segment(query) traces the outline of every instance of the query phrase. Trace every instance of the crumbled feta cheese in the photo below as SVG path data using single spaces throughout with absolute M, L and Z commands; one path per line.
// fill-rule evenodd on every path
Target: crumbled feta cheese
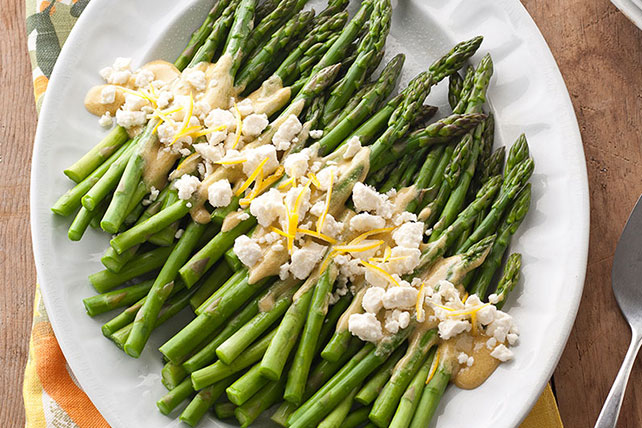
M 193 147 L 198 154 L 202 157 L 208 161 L 213 163 L 219 161 L 223 158 L 224 152 L 224 148 L 219 145 L 213 146 L 207 143 L 201 143 L 197 144 L 194 144 Z
M 346 144 L 346 149 L 343 155 L 344 160 L 345 159 L 350 159 L 356 155 L 359 151 L 361 148 L 361 144 L 360 140 L 358 136 L 353 136 Z
M 417 215 L 413 213 L 406 211 L 404 211 L 394 217 L 393 222 L 394 225 L 397 226 L 401 225 L 403 223 L 409 222 L 413 222 L 417 221 Z
M 290 154 L 285 158 L 284 165 L 285 171 L 288 176 L 298 178 L 303 176 L 307 173 L 309 157 L 306 152 L 299 152 Z
M 334 262 L 339 268 L 339 275 L 349 281 L 353 281 L 356 277 L 364 272 L 364 268 L 360 265 L 359 260 L 353 259 L 347 255 L 338 255 L 334 257 Z
M 232 131 L 236 129 L 236 119 L 233 113 L 227 110 L 218 108 L 210 111 L 206 118 L 204 123 L 207 128 L 213 129 L 223 127 L 229 131 Z
M 262 170 L 264 176 L 271 174 L 276 170 L 279 164 L 275 147 L 269 144 L 266 144 L 255 148 L 246 150 L 243 153 L 247 161 L 243 163 L 243 172 L 248 176 L 252 174 L 261 163 L 263 161 L 267 158 L 267 162 L 263 165 Z
M 442 339 L 447 340 L 461 333 L 466 332 L 471 330 L 471 324 L 467 321 L 463 320 L 449 319 L 445 319 L 438 324 L 439 335 Z
M 488 296 L 488 300 L 491 304 L 496 305 L 500 300 L 499 296 L 495 293 L 493 293 Z
M 208 201 L 214 208 L 221 207 L 229 205 L 232 199 L 233 195 L 230 183 L 227 179 L 221 179 L 212 184 L 208 188 Z
M 294 212 L 297 199 L 299 200 L 298 207 L 298 212 L 299 218 L 303 218 L 311 206 L 309 202 L 311 192 L 309 187 L 303 186 L 291 187 L 286 194 L 285 199 L 285 203 L 291 211 L 289 212 Z
M 319 217 L 321 216 L 325 209 L 325 201 L 318 201 L 309 209 L 310 214 L 315 215 L 313 216 Z
M 212 109 L 210 105 L 210 104 L 205 101 L 198 101 L 194 103 L 193 115 L 197 117 L 202 121 L 204 121 L 209 113 Z
M 124 70 L 130 70 L 131 66 L 132 58 L 128 57 L 117 57 L 114 62 L 113 67 L 113 69 L 121 71 Z
M 383 307 L 383 303 L 382 299 L 386 292 L 384 288 L 378 287 L 369 287 L 363 295 L 362 306 L 364 310 L 369 313 L 377 314 L 382 307 Z
M 260 247 L 257 242 L 245 235 L 240 235 L 242 236 L 237 237 L 234 244 L 233 250 L 236 255 L 242 263 L 246 266 L 251 267 L 255 265 L 262 256 L 262 251 Z
M 111 67 L 105 67 L 99 70 L 99 75 L 103 78 L 105 82 L 109 82 L 114 71 L 115 70 Z
M 140 69 L 134 73 L 134 82 L 136 87 L 140 88 L 149 86 L 153 82 L 155 77 L 153 71 L 146 69 Z
M 127 70 L 124 70 L 120 71 L 113 71 L 109 77 L 108 82 L 108 83 L 122 85 L 127 84 L 131 76 L 131 72 Z
M 182 73 L 182 79 L 189 83 L 192 87 L 198 91 L 203 91 L 206 89 L 207 83 L 204 72 L 200 70 L 192 68 L 186 68 Z
M 358 212 L 368 211 L 371 212 L 375 212 L 385 218 L 390 218 L 392 214 L 393 208 L 392 204 L 388 201 L 388 197 L 379 193 L 372 187 L 358 181 L 353 188 L 352 196 L 355 207 Z
M 175 181 L 174 186 L 178 191 L 178 195 L 179 199 L 183 200 L 187 200 L 191 198 L 192 194 L 197 191 L 200 185 L 200 181 L 198 177 L 186 174 Z
M 495 338 L 500 343 L 506 341 L 506 336 L 510 333 L 513 326 L 513 320 L 511 316 L 506 313 L 499 311 L 497 311 L 495 315 L 495 319 L 488 325 L 486 330 L 486 334 Z
M 296 135 L 302 130 L 302 125 L 296 115 L 290 114 L 278 129 L 272 138 L 272 142 L 276 148 L 280 151 L 288 149 Z
M 389 333 L 395 334 L 401 329 L 406 328 L 409 324 L 410 318 L 410 314 L 406 311 L 401 311 L 397 309 L 391 311 L 386 311 L 385 318 L 385 328 Z
M 184 233 L 184 229 L 178 229 L 175 234 L 175 239 L 180 239 Z
M 100 117 L 98 122 L 100 126 L 107 129 L 112 127 L 113 125 L 113 118 L 110 113 L 109 111 L 106 112 Z
M 334 166 L 329 166 L 324 168 L 317 173 L 317 178 L 321 186 L 320 190 L 325 191 L 329 191 L 330 181 L 331 176 L 334 184 L 337 180 L 338 168 Z
M 513 352 L 504 345 L 503 344 L 499 344 L 491 353 L 490 355 L 494 358 L 500 361 L 505 362 L 511 360 L 513 357 Z
M 142 201 L 142 205 L 147 206 L 149 205 L 156 200 L 160 192 L 160 191 L 153 186 L 152 186 L 150 190 L 150 192 L 149 196 Z
M 421 251 L 417 248 L 398 247 L 392 247 L 390 259 L 387 263 L 387 271 L 392 274 L 404 275 L 404 274 L 412 272 L 419 264 L 421 255 Z
M 309 136 L 314 139 L 320 139 L 323 135 L 323 130 L 310 130 L 309 132 Z
M 116 113 L 116 121 L 118 125 L 123 127 L 127 129 L 143 125 L 147 122 L 146 113 L 139 111 L 130 111 L 118 110 Z
M 336 221 L 332 215 L 328 213 L 325 218 L 322 228 L 321 233 L 325 234 L 331 237 L 335 238 L 343 232 L 344 223 Z
M 166 144 L 171 143 L 174 137 L 178 130 L 175 124 L 168 122 L 163 122 L 158 126 L 157 131 L 157 135 L 161 143 Z
M 414 287 L 408 286 L 396 286 L 387 289 L 383 299 L 383 305 L 386 309 L 405 308 L 410 308 L 414 306 L 417 299 L 418 291 Z
M 463 364 L 467 363 L 469 357 L 466 353 L 462 352 L 460 352 L 457 357 L 457 360 L 459 364 Z
M 497 345 L 497 341 L 493 336 L 486 341 L 486 347 L 490 350 L 495 349 L 493 348 Z
M 290 272 L 298 279 L 306 279 L 314 267 L 321 259 L 326 250 L 326 246 L 318 244 L 312 241 L 309 241 L 301 248 L 294 251 L 291 257 Z
M 256 137 L 268 126 L 269 122 L 268 118 L 266 114 L 250 114 L 243 119 L 242 131 L 242 135 L 250 137 Z
M 252 102 L 251 99 L 247 98 L 237 104 L 237 108 L 242 117 L 248 116 L 254 112 L 254 107 Z
M 285 263 L 281 265 L 279 269 L 279 278 L 282 280 L 284 280 L 288 278 L 289 276 L 289 269 L 290 265 L 289 263 Z
M 394 231 L 392 236 L 397 245 L 410 248 L 418 248 L 422 241 L 423 237 L 423 231 L 424 223 L 420 222 L 409 222 L 402 225 Z
M 244 212 L 243 212 L 238 215 L 239 220 L 244 221 L 250 218 L 250 215 L 248 213 Z
M 381 325 L 377 318 L 372 313 L 366 313 L 364 314 L 351 314 L 348 320 L 348 328 L 351 333 L 364 341 L 371 342 L 378 342 L 383 336 Z
M 174 94 L 170 91 L 161 91 L 158 96 L 157 99 L 157 106 L 161 109 L 167 108 L 169 104 L 174 98 Z
M 262 227 L 268 227 L 274 220 L 285 212 L 283 201 L 283 195 L 276 189 L 273 188 L 252 200 L 250 204 L 250 212 L 257 220 Z
M 354 216 L 350 221 L 350 225 L 351 229 L 357 232 L 370 231 L 368 230 L 383 228 L 386 222 L 382 217 L 369 214 L 370 213 L 361 213 Z
M 103 104 L 111 104 L 115 102 L 116 90 L 117 89 L 113 86 L 109 85 L 108 86 L 104 86 L 102 90 L 101 89 L 101 94 L 100 103 Z
M 509 344 L 509 345 L 514 346 L 517 342 L 519 337 L 517 334 L 513 333 L 509 333 L 508 335 L 507 333 L 507 340 Z

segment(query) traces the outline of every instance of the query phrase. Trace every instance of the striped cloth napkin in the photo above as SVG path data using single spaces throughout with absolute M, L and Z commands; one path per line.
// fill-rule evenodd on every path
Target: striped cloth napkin
M 26 428 L 109 428 L 108 424 L 78 385 L 61 351 L 50 324 L 38 287 L 37 286 L 35 298 L 32 330 L 29 347 L 29 357 L 25 371 L 23 393 L 26 412 Z M 39 112 L 52 70 L 62 46 L 78 18 L 90 0 L 26 0 L 27 15 L 26 24 L 28 39 L 28 47 L 32 65 L 32 75 L 36 105 Z M 562 424 L 553 393 L 549 385 L 545 389 L 531 413 L 520 428 L 562 428 Z

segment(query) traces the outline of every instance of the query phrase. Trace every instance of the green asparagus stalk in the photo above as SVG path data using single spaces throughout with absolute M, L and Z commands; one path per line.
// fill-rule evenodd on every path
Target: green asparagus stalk
M 64 174 L 76 183 L 79 183 L 89 176 L 93 172 L 102 164 L 129 139 L 127 132 L 124 128 L 117 126 L 95 146 L 80 159 L 68 168 L 64 170 Z
M 237 358 L 229 364 L 227 364 L 220 360 L 208 366 L 193 372 L 191 375 L 192 382 L 195 389 L 198 390 L 211 385 L 223 379 L 248 367 L 261 359 L 274 335 L 275 330 L 273 330 L 247 349 L 245 353 Z
M 336 406 L 318 425 L 319 428 L 341 428 L 352 406 L 354 399 L 359 387 L 355 387 L 348 395 L 345 399 Z
M 122 307 L 130 305 L 147 295 L 152 286 L 153 281 L 145 281 L 138 284 L 86 298 L 82 301 L 89 316 L 94 316 Z
M 214 407 L 214 411 L 218 419 L 222 420 L 229 419 L 234 417 L 234 411 L 236 407 L 233 403 L 227 402 L 221 403 L 215 403 Z
M 180 268 L 179 273 L 182 279 L 188 287 L 196 283 L 220 258 L 233 244 L 237 237 L 244 234 L 254 226 L 256 225 L 256 220 L 253 216 L 248 219 L 243 221 L 232 229 L 218 234 L 187 261 L 184 266 Z
M 317 349 L 317 343 L 324 319 L 328 311 L 329 300 L 331 296 L 332 289 L 337 273 L 333 265 L 330 265 L 323 273 L 314 289 L 305 324 L 293 362 L 289 372 L 285 389 L 284 400 L 297 404 L 301 403 L 304 397 L 304 393 L 310 368 Z
M 401 345 L 414 329 L 412 325 L 400 331 L 396 334 L 385 338 L 364 358 L 351 370 L 343 376 L 338 378 L 335 384 L 326 392 L 317 399 L 311 402 L 309 407 L 300 407 L 289 419 L 292 428 L 300 428 L 312 426 L 318 423 L 355 388 L 371 373 L 384 363 L 393 351 Z M 339 377 L 338 373 L 335 377 Z
M 449 76 L 449 84 L 448 99 L 451 109 L 455 108 L 461 98 L 461 94 L 463 85 L 463 79 L 458 71 Z
M 421 331 L 414 335 L 404 358 L 396 365 L 390 380 L 384 387 L 374 403 L 369 418 L 376 425 L 382 427 L 388 426 L 393 417 L 401 397 L 414 376 L 419 370 L 429 351 L 433 346 L 437 338 L 436 329 Z
M 224 392 L 226 387 L 234 381 L 234 375 L 227 378 L 198 392 L 179 417 L 181 421 L 193 427 L 195 427 L 201 420 L 209 408 L 213 406 L 215 402 Z
M 191 322 L 178 333 L 164 344 L 159 349 L 170 361 L 177 362 L 184 360 L 187 355 L 191 352 L 211 333 L 223 324 L 232 314 L 236 310 L 244 304 L 250 297 L 263 289 L 271 281 L 268 279 L 264 279 L 254 284 L 249 284 L 246 276 L 242 281 L 237 284 L 217 302 L 211 305 L 202 312 Z
M 517 230 L 527 213 L 530 205 L 531 195 L 530 185 L 528 183 L 525 188 L 521 191 L 507 215 L 498 229 L 497 238 L 491 250 L 491 252 L 484 263 L 480 268 L 471 289 L 471 293 L 476 294 L 482 299 L 486 298 L 486 293 L 491 282 L 497 270 L 501 265 L 502 259 L 513 235 Z
M 188 67 L 192 67 L 202 62 L 209 62 L 213 61 L 215 54 L 219 51 L 226 39 L 229 31 L 234 19 L 235 10 L 239 7 L 240 0 L 231 0 L 227 5 L 220 16 L 216 20 L 213 24 L 212 29 L 204 43 L 199 48 L 189 62 Z
M 221 262 L 216 266 L 206 280 L 200 285 L 195 293 L 190 300 L 190 305 L 194 310 L 200 306 L 205 300 L 217 290 L 229 279 L 233 272 L 233 270 L 225 263 Z
M 274 323 L 281 318 L 292 302 L 292 298 L 297 289 L 300 281 L 291 286 L 279 296 L 275 297 L 275 301 L 271 308 L 261 311 L 229 338 L 217 348 L 216 353 L 220 361 L 226 364 L 231 364 L 245 351 L 248 346 Z
M 410 428 L 424 428 L 429 426 L 441 398 L 451 378 L 452 370 L 449 366 L 449 362 L 440 362 L 435 373 L 430 381 L 424 388 L 410 425 Z
M 163 367 L 161 371 L 161 381 L 165 387 L 169 390 L 171 390 L 178 386 L 189 374 L 181 365 L 177 365 L 168 361 Z
M 403 347 L 399 347 L 391 356 L 365 384 L 359 391 L 355 397 L 356 401 L 363 405 L 369 405 L 373 403 L 380 393 L 384 386 L 390 378 L 396 365 L 404 355 L 407 350 Z
M 235 416 L 241 425 L 241 427 L 247 427 L 258 418 L 261 413 L 266 410 L 274 404 L 279 401 L 283 393 L 285 380 L 283 379 L 276 381 L 272 381 L 251 398 L 242 405 L 235 409 Z
M 165 302 L 174 287 L 174 282 L 179 268 L 187 259 L 207 226 L 192 221 L 172 251 L 156 279 L 149 293 L 145 302 L 137 314 L 133 324 L 132 330 L 125 345 L 124 349 L 127 354 L 135 358 L 139 357 L 150 335 L 162 306 Z
M 514 253 L 509 256 L 495 293 L 497 294 L 499 300 L 496 304 L 496 307 L 501 310 L 505 304 L 508 293 L 511 292 L 519 280 L 520 274 L 522 256 L 518 253 Z
M 193 33 L 188 44 L 173 64 L 180 70 L 183 70 L 187 66 L 198 50 L 206 41 L 212 30 L 216 21 L 223 13 L 229 2 L 229 0 L 217 0 L 211 9 L 202 25 Z
M 156 402 L 157 406 L 162 414 L 167 415 L 171 413 L 174 409 L 191 395 L 194 391 L 191 380 L 188 378 L 181 382 L 178 386 L 171 390 Z
M 389 426 L 392 428 L 407 428 L 410 424 L 419 404 L 419 400 L 422 395 L 425 385 L 428 376 L 432 365 L 435 353 L 434 347 L 423 363 L 420 369 L 415 375 L 401 398 L 393 418 Z
M 105 293 L 130 280 L 157 269 L 161 267 L 165 263 L 174 247 L 160 247 L 140 255 L 133 259 L 123 267 L 120 272 L 114 273 L 107 270 L 100 271 L 89 276 L 89 280 L 98 293 Z
M 271 382 L 271 381 L 260 374 L 260 363 L 257 363 L 236 381 L 226 389 L 226 393 L 229 400 L 238 406 L 239 406 L 245 403 L 267 385 Z
M 327 124 L 341 111 L 355 91 L 363 84 L 366 74 L 372 63 L 379 53 L 383 51 L 385 41 L 389 31 L 392 8 L 389 0 L 378 0 L 375 4 L 370 20 L 369 31 L 360 42 L 357 51 L 357 56 L 351 67 L 347 70 L 346 74 L 338 83 L 331 93 L 325 107 L 322 122 Z

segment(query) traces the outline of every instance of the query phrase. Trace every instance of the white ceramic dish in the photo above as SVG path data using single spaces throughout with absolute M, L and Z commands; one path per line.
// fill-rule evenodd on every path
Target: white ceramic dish
M 642 29 L 642 0 L 611 0 L 612 3 L 639 28 Z
M 555 368 L 575 318 L 585 275 L 589 227 L 588 188 L 583 151 L 578 127 L 565 85 L 550 51 L 531 18 L 517 0 L 408 0 L 397 3 L 388 48 L 388 55 L 402 50 L 408 54 L 402 85 L 456 42 L 482 33 L 486 38 L 474 62 L 486 52 L 492 52 L 496 71 L 490 90 L 490 100 L 497 122 L 497 144 L 510 144 L 522 132 L 527 133 L 536 163 L 532 207 L 511 248 L 524 254 L 523 282 L 512 295 L 507 306 L 521 328 L 521 342 L 515 350 L 515 361 L 502 365 L 484 385 L 473 391 L 449 389 L 437 414 L 439 427 L 516 427 L 530 409 Z M 180 423 L 159 413 L 154 403 L 165 391 L 158 378 L 162 363 L 157 349 L 181 324 L 166 325 L 154 335 L 140 359 L 132 360 L 101 335 L 100 326 L 110 315 L 90 319 L 85 313 L 80 299 L 94 294 L 86 276 L 103 268 L 98 259 L 108 245 L 108 237 L 90 229 L 80 243 L 71 243 L 65 235 L 70 220 L 54 216 L 48 208 L 71 185 L 61 172 L 101 138 L 96 118 L 85 111 L 82 101 L 87 90 L 99 81 L 98 70 L 118 56 L 132 56 L 138 65 L 155 58 L 173 59 L 205 15 L 210 0 L 177 2 L 170 0 L 93 0 L 76 25 L 57 62 L 41 113 L 33 158 L 31 198 L 31 220 L 37 269 L 45 303 L 60 345 L 79 383 L 113 428 L 176 427 Z M 445 87 L 442 83 L 427 99 L 431 103 L 445 106 Z M 228 426 L 210 419 L 200 426 Z M 319 0 L 309 2 L 318 7 Z

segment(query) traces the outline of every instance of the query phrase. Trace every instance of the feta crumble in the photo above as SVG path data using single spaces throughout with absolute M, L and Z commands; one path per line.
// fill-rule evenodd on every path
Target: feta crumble
M 214 208 L 226 206 L 230 204 L 233 196 L 231 185 L 227 179 L 221 179 L 212 184 L 208 188 L 208 201 Z
M 183 200 L 187 200 L 191 198 L 194 192 L 197 191 L 200 185 L 200 181 L 198 177 L 186 174 L 182 176 L 177 180 L 175 181 L 174 186 L 178 191 L 178 195 L 179 199 Z
M 383 336 L 382 328 L 378 319 L 372 313 L 366 313 L 364 314 L 351 314 L 348 320 L 348 330 L 354 335 L 367 342 L 378 342 Z
M 233 250 L 236 255 L 242 263 L 246 266 L 251 267 L 255 265 L 262 256 L 262 252 L 261 248 L 257 242 L 245 235 L 240 235 L 242 236 L 237 237 L 234 244 Z

